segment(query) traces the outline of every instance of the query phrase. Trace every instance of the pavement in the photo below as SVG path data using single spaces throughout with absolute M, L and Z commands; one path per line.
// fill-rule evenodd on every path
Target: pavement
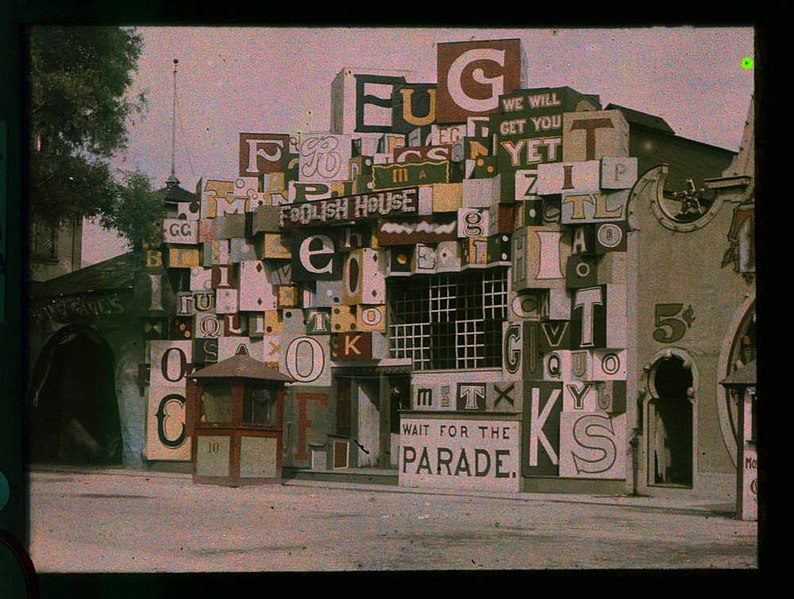
M 120 469 L 38 468 L 30 474 L 30 552 L 38 573 L 318 572 L 603 569 L 757 569 L 757 524 L 734 519 L 732 506 L 695 498 L 685 500 L 654 497 L 483 492 L 409 488 L 387 485 L 289 479 L 277 484 L 235 488 L 193 484 L 191 474 Z
M 672 513 L 712 514 L 731 518 L 735 512 L 735 505 L 700 497 L 666 497 L 619 494 L 614 495 L 531 493 L 526 492 L 516 493 L 466 490 L 460 491 L 441 489 L 404 487 L 387 484 L 371 484 L 343 481 L 309 480 L 292 478 L 282 480 L 281 485 L 288 487 L 310 487 L 386 493 L 434 495 L 454 497 L 479 497 L 515 501 L 533 501 L 620 506 L 627 506 L 649 510 L 660 510 Z M 117 476 L 150 479 L 168 479 L 192 482 L 192 474 L 180 472 L 161 472 L 122 468 L 105 468 L 59 466 L 37 466 L 30 476 L 35 477 L 38 473 L 57 472 L 76 474 L 101 474 L 105 476 Z M 349 469 L 352 478 L 367 472 L 376 473 L 372 469 Z M 377 471 L 381 475 L 393 472 L 385 470 Z

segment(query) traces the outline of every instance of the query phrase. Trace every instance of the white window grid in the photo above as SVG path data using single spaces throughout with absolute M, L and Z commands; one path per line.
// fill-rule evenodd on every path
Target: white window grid
M 499 271 L 487 271 L 483 273 L 482 285 L 483 301 L 483 317 L 486 319 L 506 319 L 507 315 L 508 295 L 508 279 L 503 269 Z
M 484 359 L 484 349 L 483 340 L 484 334 L 483 327 L 484 321 L 480 319 L 473 320 L 462 320 L 456 322 L 456 336 L 457 368 L 476 368 L 482 366 Z
M 449 368 L 465 369 L 501 365 L 501 328 L 492 326 L 506 319 L 509 287 L 509 269 L 482 270 L 479 278 L 454 273 L 449 275 L 434 275 L 414 281 L 400 280 L 400 286 L 410 282 L 417 285 L 414 292 L 396 294 L 390 303 L 390 310 L 395 311 L 390 328 L 390 356 L 394 358 L 411 358 L 414 369 Z M 440 333 L 439 327 L 449 327 L 449 334 Z
M 393 358 L 411 358 L 414 369 L 425 369 L 430 367 L 430 354 L 429 350 L 430 328 L 429 323 L 410 323 L 408 324 L 394 324 L 390 326 L 391 331 L 390 340 L 390 353 Z
M 458 285 L 447 276 L 442 276 L 429 284 L 430 318 L 430 322 L 449 322 L 454 314 L 456 309 L 457 289 Z

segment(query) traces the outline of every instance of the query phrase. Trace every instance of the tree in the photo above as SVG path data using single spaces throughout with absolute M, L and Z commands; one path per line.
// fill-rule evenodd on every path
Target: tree
M 151 223 L 160 212 L 150 194 L 154 193 L 142 174 L 124 175 L 123 184 L 116 180 L 109 161 L 114 154 L 127 148 L 127 120 L 143 114 L 146 107 L 146 96 L 129 97 L 129 91 L 143 45 L 142 38 L 131 28 L 79 26 L 35 26 L 30 29 L 30 118 L 31 136 L 29 201 L 33 220 L 55 225 L 75 219 L 100 216 L 104 226 L 116 226 L 135 245 L 140 243 L 138 236 L 146 228 L 131 222 L 128 216 L 132 212 Z M 125 207 L 124 199 L 134 200 L 135 207 Z
M 123 185 L 119 186 L 119 191 L 108 211 L 101 218 L 101 223 L 104 227 L 115 229 L 124 235 L 132 245 L 133 249 L 141 249 L 144 244 L 159 245 L 162 241 L 162 233 L 161 220 L 165 215 L 165 205 L 162 197 L 153 190 L 150 179 L 138 170 L 131 172 L 124 172 L 123 177 Z

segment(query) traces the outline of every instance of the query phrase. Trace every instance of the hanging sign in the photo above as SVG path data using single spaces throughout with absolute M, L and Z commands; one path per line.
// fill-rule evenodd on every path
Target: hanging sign
M 287 205 L 281 207 L 281 225 L 285 228 L 291 228 L 316 225 L 320 223 L 335 224 L 353 222 L 366 218 L 375 218 L 389 216 L 408 216 L 417 214 L 418 206 L 418 188 L 413 187 L 375 193 L 362 194 Z
M 449 160 L 426 160 L 414 162 L 405 162 L 397 164 L 374 164 L 372 168 L 372 182 L 374 190 L 394 189 L 407 186 L 449 182 L 450 173 Z

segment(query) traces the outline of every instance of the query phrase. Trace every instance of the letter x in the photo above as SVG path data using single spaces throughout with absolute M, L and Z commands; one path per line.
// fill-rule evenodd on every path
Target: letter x
M 495 408 L 499 404 L 502 399 L 506 400 L 512 407 L 514 404 L 514 399 L 508 394 L 514 390 L 515 384 L 513 383 L 508 387 L 503 390 L 496 384 L 494 384 L 494 389 L 497 394 L 494 404 Z

